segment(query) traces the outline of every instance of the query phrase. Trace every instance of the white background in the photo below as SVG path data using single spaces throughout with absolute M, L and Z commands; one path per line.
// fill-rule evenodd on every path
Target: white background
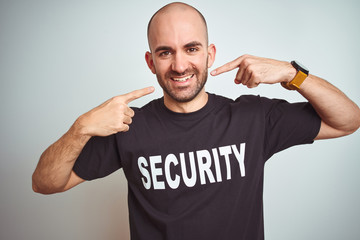
M 155 77 L 147 68 L 143 57 L 147 50 L 146 27 L 151 15 L 169 1 L 127 1 L 113 0 L 93 1 L 0 0 L 0 110 L 1 114 L 0 137 L 0 239 L 8 240 L 119 239 L 129 239 L 126 180 L 121 170 L 104 179 L 83 184 L 65 193 L 46 196 L 33 193 L 31 189 L 31 175 L 42 152 L 66 131 L 78 116 L 113 96 L 151 85 L 156 86 L 156 93 L 133 102 L 131 106 L 140 106 L 162 94 Z M 187 2 L 198 8 L 206 17 L 209 28 L 210 42 L 215 43 L 218 52 L 214 68 L 219 66 L 245 53 L 283 60 L 298 60 L 310 69 L 311 73 L 323 77 L 344 91 L 352 99 L 360 105 L 359 57 L 360 53 L 360 1 L 341 0 L 327 1 L 306 0 L 302 1 L 255 1 L 217 1 L 201 0 Z M 312 145 L 294 147 L 276 155 L 266 164 L 264 202 L 266 240 L 297 240 L 304 239 L 351 240 L 360 239 L 360 188 L 360 132 L 344 138 L 317 142 Z M 216 77 L 208 77 L 207 91 L 235 98 L 242 94 L 258 94 L 269 97 L 284 98 L 291 102 L 303 100 L 298 93 L 284 90 L 279 85 L 259 87 L 251 90 L 233 83 L 235 71 Z

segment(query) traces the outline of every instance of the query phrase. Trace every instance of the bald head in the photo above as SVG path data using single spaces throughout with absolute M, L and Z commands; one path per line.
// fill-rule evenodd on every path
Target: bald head
M 206 40 L 206 45 L 208 42 L 208 37 L 207 24 L 205 19 L 203 15 L 195 8 L 185 3 L 176 2 L 166 5 L 160 9 L 153 15 L 148 24 L 147 32 L 148 42 L 151 51 L 151 41 L 155 34 L 159 34 L 158 28 L 162 27 L 161 24 L 167 23 L 171 24 L 171 19 L 173 20 L 176 16 L 176 20 L 180 22 L 189 19 L 189 15 L 194 20 L 193 24 L 200 24 L 204 35 Z

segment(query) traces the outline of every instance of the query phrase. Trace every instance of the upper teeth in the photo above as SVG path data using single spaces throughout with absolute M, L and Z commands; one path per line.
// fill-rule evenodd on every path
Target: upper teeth
M 173 78 L 174 81 L 183 82 L 191 78 L 193 75 L 189 75 L 191 76 L 187 76 L 182 78 Z

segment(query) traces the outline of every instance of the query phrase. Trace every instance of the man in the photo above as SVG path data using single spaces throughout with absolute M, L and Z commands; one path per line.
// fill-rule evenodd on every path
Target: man
M 145 56 L 149 68 L 155 74 L 164 92 L 163 98 L 155 100 L 140 109 L 127 107 L 131 101 L 153 92 L 153 87 L 146 88 L 115 97 L 79 117 L 69 131 L 43 153 L 33 176 L 33 191 L 47 194 L 65 191 L 85 181 L 107 176 L 122 167 L 128 181 L 130 226 L 132 239 L 264 239 L 262 210 L 263 172 L 265 161 L 275 153 L 294 145 L 312 143 L 314 139 L 324 139 L 344 136 L 357 130 L 360 125 L 360 109 L 339 90 L 324 80 L 312 75 L 307 75 L 307 71 L 296 62 L 291 63 L 245 55 L 210 72 L 214 77 L 226 71 L 238 69 L 234 83 L 254 87 L 260 84 L 280 84 L 287 88 L 295 89 L 307 99 L 309 103 L 290 104 L 284 101 L 251 96 L 242 96 L 234 101 L 205 91 L 204 85 L 207 79 L 207 69 L 211 67 L 215 59 L 216 47 L 208 42 L 206 21 L 196 9 L 183 3 L 171 3 L 155 13 L 148 26 L 148 38 L 150 50 Z

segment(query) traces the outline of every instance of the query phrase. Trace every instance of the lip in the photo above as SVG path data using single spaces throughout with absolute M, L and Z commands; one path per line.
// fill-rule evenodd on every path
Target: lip
M 186 82 L 194 77 L 195 74 L 192 74 L 187 76 L 181 77 L 171 77 L 171 81 L 172 79 L 173 81 L 178 83 L 182 83 Z

